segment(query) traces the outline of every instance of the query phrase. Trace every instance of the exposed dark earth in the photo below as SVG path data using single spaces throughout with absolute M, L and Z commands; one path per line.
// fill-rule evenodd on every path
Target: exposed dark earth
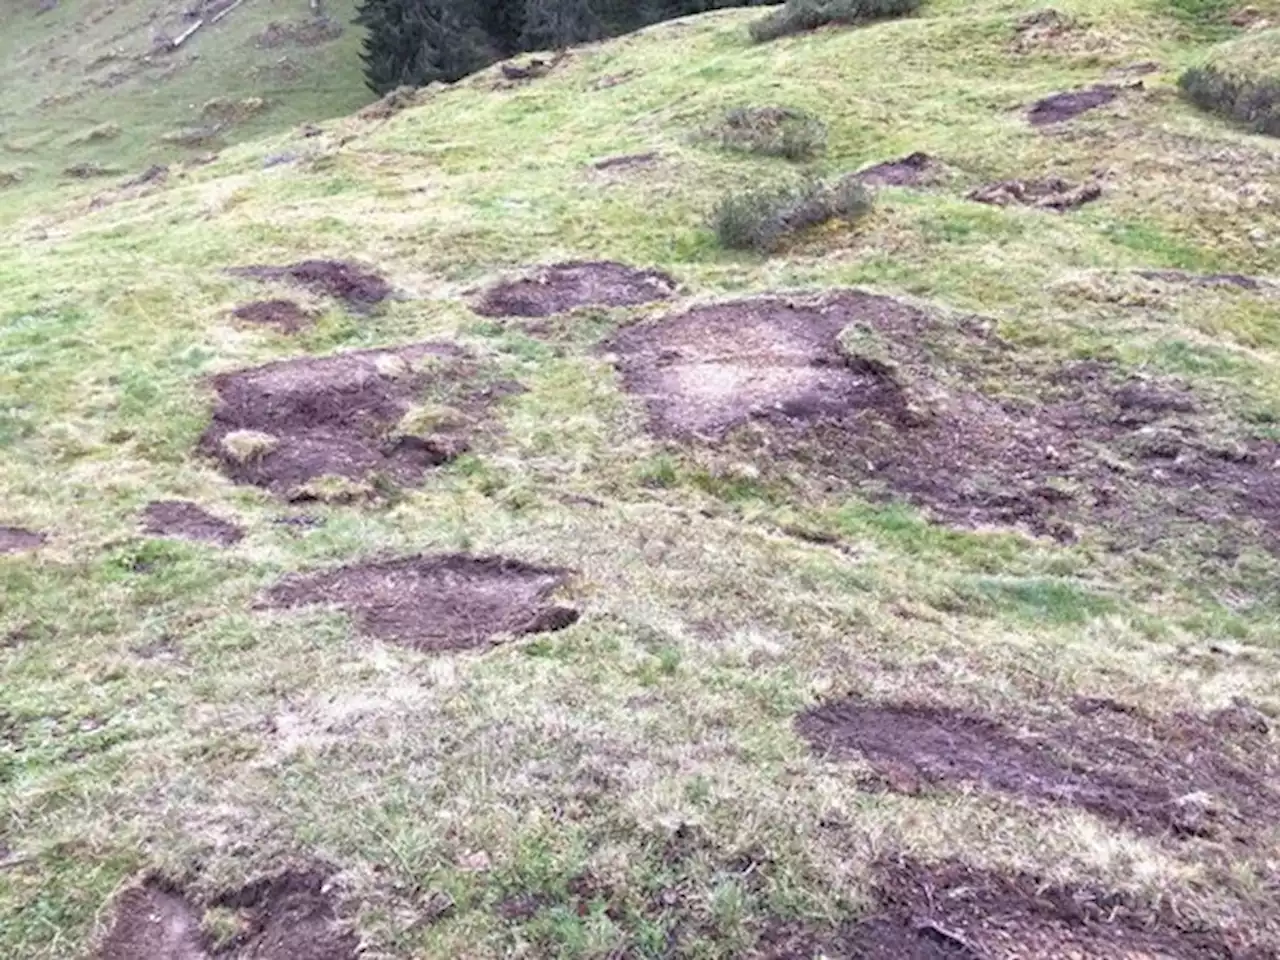
M 227 271 L 234 276 L 266 281 L 286 281 L 300 285 L 318 294 L 326 295 L 342 301 L 351 308 L 366 309 L 388 298 L 393 292 L 391 285 L 379 275 L 350 262 L 318 259 L 304 261 L 288 266 L 251 266 L 231 268 Z
M 669 298 L 676 290 L 676 280 L 661 271 L 636 269 L 623 264 L 605 261 L 579 261 L 550 265 L 524 278 L 502 282 L 486 290 L 473 309 L 483 316 L 545 317 L 583 307 L 611 307 L 634 306 Z
M 577 610 L 551 603 L 551 595 L 570 578 L 570 570 L 534 566 L 511 559 L 457 555 L 426 555 L 349 566 L 319 573 L 291 576 L 269 590 L 262 601 L 265 607 L 284 609 L 321 605 L 335 606 L 352 615 L 363 633 L 425 651 L 448 651 L 486 646 L 505 635 L 519 635 L 560 630 L 577 621 Z
M 916 152 L 897 160 L 883 162 L 860 170 L 854 175 L 864 183 L 872 185 L 893 186 L 920 186 L 935 180 L 943 171 L 942 164 L 926 153 Z
M 1023 205 L 1060 211 L 1074 209 L 1099 198 L 1102 194 L 1102 185 L 1095 183 L 1073 185 L 1058 177 L 1042 180 L 1007 180 L 984 185 L 970 192 L 966 197 L 973 201 L 1000 206 Z
M 879 703 L 853 698 L 817 707 L 798 718 L 797 730 L 818 753 L 836 758 L 858 757 L 868 762 L 892 789 L 913 794 L 934 785 L 971 784 L 1041 803 L 1078 807 L 1142 833 L 1203 838 L 1246 845 L 1257 842 L 1257 825 L 1273 822 L 1280 811 L 1280 796 L 1272 786 L 1280 770 L 1266 719 L 1245 706 L 1204 717 L 1184 715 L 1153 719 L 1108 700 L 1078 701 L 1074 711 L 1052 720 L 1025 716 L 1011 723 L 949 708 L 905 703 Z
M 244 537 L 240 526 L 210 514 L 193 502 L 172 500 L 151 502 L 143 511 L 143 525 L 146 532 L 153 535 L 214 543 L 226 546 L 236 543 Z
M 0 554 L 15 553 L 37 549 L 44 544 L 46 538 L 43 534 L 16 527 L 6 526 L 0 526 Z
M 200 450 L 218 461 L 227 475 L 238 482 L 262 486 L 292 499 L 314 498 L 305 485 L 320 478 L 343 478 L 350 481 L 412 483 L 426 470 L 452 459 L 467 448 L 471 413 L 478 413 L 491 394 L 472 393 L 469 412 L 452 408 L 421 423 L 402 423 L 418 398 L 430 389 L 457 386 L 475 371 L 455 346 L 429 343 L 389 349 L 345 353 L 323 358 L 300 358 L 220 375 L 212 380 L 218 399 L 212 421 L 201 439 Z
M 1119 97 L 1122 87 L 1108 84 L 1099 84 L 1084 89 L 1054 94 L 1034 103 L 1027 114 L 1028 121 L 1034 126 L 1046 126 L 1064 122 L 1109 103 Z
M 1238 549 L 1219 540 L 1225 517 L 1252 516 L 1269 543 L 1280 537 L 1280 482 L 1270 467 L 1280 456 L 1275 443 L 1239 438 L 1179 383 L 1125 378 L 1102 363 L 1039 367 L 1014 353 L 978 318 L 947 319 L 885 297 L 847 290 L 809 298 L 764 297 L 721 303 L 625 328 L 607 344 L 627 389 L 643 401 L 652 433 L 738 451 L 780 477 L 801 474 L 834 490 L 852 485 L 868 496 L 903 496 L 946 522 L 970 527 L 1017 526 L 1061 540 L 1075 540 L 1079 525 L 1091 525 L 1113 541 L 1146 543 L 1193 528 L 1205 550 Z
M 338 918 L 332 901 L 325 889 L 327 873 L 321 870 L 288 871 L 219 895 L 204 903 L 189 898 L 176 886 L 155 879 L 128 889 L 116 899 L 113 924 L 96 955 L 96 960 L 299 960 L 356 960 L 360 941 Z M 219 929 L 215 938 L 205 922 L 207 909 L 219 913 L 229 929 Z
M 285 333 L 296 333 L 309 326 L 314 322 L 314 317 L 293 301 L 281 299 L 245 303 L 233 309 L 233 317 L 249 324 L 274 327 Z

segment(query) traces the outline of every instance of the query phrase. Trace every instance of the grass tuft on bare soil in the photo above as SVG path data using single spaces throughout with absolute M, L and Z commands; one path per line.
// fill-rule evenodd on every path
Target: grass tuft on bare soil
M 717 126 L 705 133 L 705 137 L 725 149 L 763 156 L 773 156 L 795 161 L 809 161 L 825 151 L 827 143 L 827 128 L 818 117 L 805 111 L 773 106 L 747 106 L 730 109 Z
M 729 193 L 718 202 L 711 216 L 711 225 L 721 245 L 730 250 L 746 250 L 767 254 L 778 251 L 787 239 L 813 227 L 835 221 L 856 222 L 871 211 L 874 202 L 870 193 L 855 177 L 843 177 L 833 182 L 810 181 L 794 184 L 760 187 Z

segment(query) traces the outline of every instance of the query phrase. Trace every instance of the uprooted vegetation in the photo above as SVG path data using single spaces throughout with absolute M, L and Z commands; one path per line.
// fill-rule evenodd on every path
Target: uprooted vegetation
M 705 137 L 725 149 L 763 156 L 775 156 L 794 161 L 811 160 L 826 149 L 827 126 L 816 116 L 806 111 L 790 108 L 767 106 L 747 106 L 734 108 L 728 111 L 721 122 L 704 133 Z
M 1179 86 L 1185 98 L 1200 108 L 1241 124 L 1259 133 L 1280 136 L 1280 28 L 1274 28 L 1224 45 L 1205 65 L 1189 68 L 1179 77 Z
M 910 15 L 921 7 L 923 0 L 787 0 L 780 8 L 763 19 L 753 22 L 750 26 L 751 38 L 757 42 L 767 42 L 788 35 L 812 31 L 828 25 L 848 25 Z
M 764 254 L 774 253 L 789 239 L 811 228 L 837 220 L 855 222 L 868 214 L 874 205 L 871 195 L 855 175 L 841 178 L 831 183 L 813 180 L 792 184 L 759 187 L 729 193 L 721 199 L 712 213 L 711 225 L 721 245 L 731 250 L 748 250 Z

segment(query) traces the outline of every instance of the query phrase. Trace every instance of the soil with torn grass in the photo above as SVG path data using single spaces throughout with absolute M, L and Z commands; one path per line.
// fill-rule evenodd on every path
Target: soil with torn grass
M 232 315 L 238 320 L 251 325 L 273 327 L 285 333 L 296 333 L 314 324 L 314 316 L 293 301 L 282 299 L 264 300 L 239 305 L 232 311 Z
M 383 277 L 367 269 L 347 261 L 317 259 L 304 261 L 288 266 L 250 266 L 230 268 L 227 272 L 234 276 L 264 281 L 294 283 L 321 295 L 325 295 L 341 301 L 351 308 L 366 309 L 379 303 L 391 296 L 393 289 Z
M 326 889 L 329 870 L 312 868 L 286 871 L 204 900 L 184 892 L 180 885 L 153 877 L 127 889 L 118 896 L 113 907 L 114 920 L 95 955 L 95 960 L 321 960 L 355 960 L 359 952 L 359 939 L 339 920 L 331 894 Z
M 616 307 L 635 306 L 670 298 L 675 292 L 677 281 L 662 271 L 639 269 L 609 261 L 578 261 L 551 265 L 523 278 L 501 282 L 486 290 L 474 306 L 476 313 L 491 317 L 546 317 L 584 307 Z
M 854 175 L 863 183 L 875 186 L 900 186 L 919 187 L 935 182 L 943 176 L 945 171 L 942 163 L 924 152 L 916 152 L 899 159 L 883 162 L 864 168 Z
M 211 423 L 199 443 L 201 452 L 217 461 L 227 475 L 238 482 L 261 486 L 292 499 L 350 500 L 372 495 L 371 483 L 382 481 L 404 484 L 416 482 L 425 471 L 453 459 L 468 447 L 468 438 L 484 408 L 501 391 L 483 390 L 471 381 L 476 367 L 450 344 L 426 343 L 385 350 L 353 352 L 322 358 L 301 358 L 219 375 L 211 381 L 218 399 Z M 429 390 L 468 390 L 466 411 L 447 404 L 418 403 Z
M 326 572 L 293 576 L 272 587 L 262 600 L 265 608 L 286 609 L 324 605 L 336 607 L 353 616 L 365 634 L 428 652 L 453 651 L 487 646 L 504 637 L 562 630 L 578 620 L 577 610 L 551 602 L 552 595 L 570 579 L 570 570 L 536 566 L 506 558 L 453 555 L 428 555 L 353 565 Z
M 1069 121 L 1085 113 L 1099 108 L 1112 102 L 1120 95 L 1122 88 L 1116 85 L 1098 84 L 1083 89 L 1053 94 L 1033 103 L 1027 114 L 1028 123 L 1036 127 L 1055 125 Z
M 1074 185 L 1059 177 L 1040 180 L 1006 180 L 983 185 L 967 194 L 967 199 L 982 203 L 999 206 L 1021 205 L 1057 211 L 1073 210 L 1102 197 L 1102 186 L 1097 183 Z
M 227 546 L 234 544 L 243 538 L 244 532 L 238 525 L 213 515 L 195 503 L 178 500 L 150 502 L 143 511 L 143 525 L 145 532 L 154 536 L 175 538 L 212 543 Z

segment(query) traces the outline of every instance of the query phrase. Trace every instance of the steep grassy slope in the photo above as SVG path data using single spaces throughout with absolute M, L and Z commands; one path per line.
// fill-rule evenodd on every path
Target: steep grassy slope
M 349 25 L 355 7 L 353 0 L 329 0 L 313 9 L 307 0 L 247 0 L 213 24 L 212 17 L 229 3 L 145 2 L 138 0 L 63 0 L 42 13 L 38 0 L 22 0 L 6 7 L 0 39 L 0 207 L 0 215 L 30 204 L 60 181 L 67 192 L 101 189 L 101 184 L 81 184 L 63 172 L 77 166 L 96 165 L 119 177 L 136 174 L 151 164 L 198 157 L 229 143 L 252 138 L 299 123 L 348 113 L 371 99 L 358 70 L 359 30 Z M 229 117 L 209 101 L 239 104 L 252 97 L 264 101 Z M 203 17 L 206 24 L 174 50 L 170 44 Z M 211 11 L 200 16 L 184 15 L 203 6 Z
M 1280 598 L 1266 459 L 1280 421 L 1280 142 L 1233 128 L 1183 103 L 1173 81 L 1208 39 L 1167 7 L 1140 0 L 1061 0 L 1052 18 L 1017 0 L 933 0 L 914 18 L 751 45 L 746 10 L 690 19 L 572 53 L 541 79 L 515 84 L 496 69 L 395 112 L 330 121 L 318 137 L 282 131 L 155 183 L 52 205 L 15 222 L 0 245 L 0 526 L 43 532 L 44 544 L 0 557 L 0 956 L 26 959 L 89 955 L 111 924 L 113 894 L 153 870 L 207 904 L 206 933 L 229 944 L 244 920 L 214 894 L 291 863 L 329 863 L 339 910 L 377 957 L 846 956 L 888 929 L 918 945 L 968 957 L 1164 955 L 1123 925 L 1165 931 L 1173 956 L 1273 956 L 1280 936 L 1274 883 L 1276 711 L 1280 711 Z M 1099 510 L 1066 532 L 931 514 L 858 465 L 860 483 L 740 434 L 716 443 L 654 435 L 615 369 L 619 330 L 674 311 L 752 294 L 858 286 L 921 306 L 961 341 L 947 385 L 1013 417 L 1039 402 L 1030 385 L 1103 381 L 1180 397 L 1146 424 L 1095 441 L 1117 484 L 1152 476 L 1118 515 Z M 292 503 L 257 487 L 233 485 L 197 447 L 216 404 L 209 376 L 281 359 L 426 341 L 466 348 L 468 397 L 431 397 L 480 422 L 467 453 L 369 501 Z M 582 612 L 578 623 L 479 652 L 423 653 L 370 635 L 367 621 L 324 610 L 263 610 L 264 591 L 296 572 L 439 550 L 502 556 L 576 571 L 559 596 Z M 829 177 L 922 150 L 945 166 L 933 185 L 883 188 L 868 219 L 811 230 L 772 259 L 721 252 L 705 218 L 725 189 L 796 175 L 785 161 L 720 152 L 701 134 L 730 108 L 751 104 L 807 109 L 829 125 L 830 146 L 811 172 Z M 1005 890 L 987 909 L 1016 939 L 984 941 L 939 899 L 902 920 L 879 888 L 904 864 L 958 859 L 974 869 L 1090 890 L 1074 901 L 1121 945 L 1067 950 L 1063 933 Z M 601 257 L 669 271 L 680 285 L 674 302 L 532 320 L 482 318 L 470 308 L 479 287 L 538 263 Z M 987 736 L 996 772 L 941 775 L 938 763 L 874 763 L 858 751 L 810 752 L 830 715 L 797 716 L 847 696 L 999 718 L 1005 740 L 974 720 L 941 721 L 953 755 Z M 374 310 L 352 310 L 279 279 L 265 285 L 226 268 L 346 257 L 382 273 L 399 294 Z M 1219 749 L 1260 778 L 1252 814 L 1237 824 L 1231 794 L 1188 784 L 1154 813 L 1143 786 Z M 1071 212 L 975 203 L 965 193 L 992 180 L 1053 177 L 1102 184 L 1102 197 Z M 147 503 L 181 497 L 241 525 L 246 537 L 228 547 L 147 536 L 140 523 Z M 1038 98 L 1103 81 L 1123 87 L 1112 102 L 1059 125 L 1031 127 L 1025 111 Z M 292 298 L 317 318 L 292 336 L 235 321 L 232 308 L 265 297 Z M 1141 513 L 1179 483 L 1180 446 L 1217 471 L 1172 510 Z M 1050 791 L 1040 742 L 1071 754 L 1079 769 Z M 1248 506 L 1219 511 L 1215 490 L 1249 467 Z M 1057 476 L 1045 482 L 1045 502 L 1083 502 L 1089 496 Z M 1218 931 L 1241 952 L 1199 952 L 1191 927 Z M 1120 764 L 1129 780 L 1078 781 L 1102 761 Z M 93 110 L 58 128 L 58 138 L 99 117 Z M 164 111 L 146 129 L 188 123 Z

